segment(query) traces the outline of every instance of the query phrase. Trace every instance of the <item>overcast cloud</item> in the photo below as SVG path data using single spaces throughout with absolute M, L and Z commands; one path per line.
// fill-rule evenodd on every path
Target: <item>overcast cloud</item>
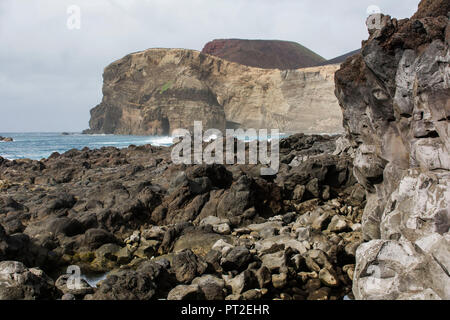
M 101 101 L 102 73 L 105 66 L 129 53 L 155 47 L 201 49 L 208 41 L 219 38 L 266 39 L 290 40 L 300 43 L 328 59 L 359 48 L 362 40 L 367 38 L 365 22 L 368 5 L 378 5 L 383 12 L 399 18 L 410 17 L 416 10 L 419 0 L 248 0 L 0 0 L 0 132 L 37 132 L 80 131 L 88 127 L 89 110 Z M 67 8 L 71 5 L 78 5 L 81 9 L 81 30 L 71 30 L 67 29 Z

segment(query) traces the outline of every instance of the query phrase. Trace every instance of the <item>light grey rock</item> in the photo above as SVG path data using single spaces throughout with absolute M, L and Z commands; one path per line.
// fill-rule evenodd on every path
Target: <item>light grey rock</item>
M 347 223 L 344 217 L 343 217 L 339 215 L 335 215 L 331 220 L 330 224 L 328 226 L 328 230 L 332 232 L 336 232 L 337 233 L 345 231 L 348 227 Z
M 204 275 L 201 277 L 195 278 L 191 283 L 198 285 L 203 293 L 206 300 L 223 300 L 225 295 L 224 289 L 225 285 L 225 281 L 219 278 L 212 275 Z
M 234 295 L 239 295 L 248 290 L 255 288 L 258 284 L 257 280 L 255 276 L 252 271 L 246 270 L 245 271 L 241 273 L 235 277 L 231 279 L 225 276 L 224 279 L 226 283 L 227 286 L 231 287 L 232 293 Z
M 284 251 L 280 251 L 272 254 L 267 254 L 261 257 L 262 262 L 263 266 L 267 267 L 272 273 L 277 272 L 281 270 L 285 270 L 287 267 L 287 259 L 286 255 Z
M 361 223 L 364 240 L 369 241 L 360 245 L 356 253 L 356 266 L 354 274 L 353 291 L 356 299 L 450 299 L 449 252 L 450 202 L 450 132 L 449 128 L 450 74 L 450 55 L 449 44 L 450 24 L 447 16 L 423 18 L 431 15 L 429 6 L 420 4 L 417 16 L 422 18 L 403 21 L 402 32 L 397 21 L 383 15 L 381 29 L 371 33 L 369 40 L 364 43 L 361 54 L 355 56 L 336 73 L 336 94 L 343 109 L 345 126 L 351 143 L 357 145 L 354 162 L 354 175 L 367 192 L 367 201 Z M 420 23 L 426 31 L 423 38 L 419 38 L 413 27 L 414 23 Z M 435 5 L 448 12 L 450 8 L 448 1 L 436 0 Z M 391 50 L 394 43 L 410 43 L 404 47 L 397 47 L 393 56 Z
M 56 280 L 55 285 L 59 290 L 65 294 L 70 294 L 74 296 L 85 296 L 86 294 L 90 294 L 94 292 L 94 290 L 85 279 L 80 279 L 78 285 L 73 287 L 67 284 L 68 280 L 70 279 L 71 275 L 67 274 L 65 274 L 61 276 Z
M 36 268 L 27 268 L 23 263 L 15 261 L 4 261 L 0 263 L 0 300 L 30 300 L 55 299 L 57 295 L 57 291 L 52 280 L 41 270 Z

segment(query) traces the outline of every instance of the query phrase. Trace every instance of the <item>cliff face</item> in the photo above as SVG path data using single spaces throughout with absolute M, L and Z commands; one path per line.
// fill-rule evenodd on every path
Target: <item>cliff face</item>
M 336 94 L 343 109 L 344 125 L 352 142 L 358 146 L 354 164 L 354 173 L 360 183 L 364 185 L 368 193 L 368 201 L 363 217 L 363 231 L 366 242 L 358 248 L 353 290 L 357 299 L 450 299 L 450 175 L 449 140 L 450 102 L 450 27 L 447 15 L 450 10 L 450 2 L 443 0 L 421 1 L 419 10 L 411 19 L 397 20 L 387 16 L 381 16 L 381 28 L 370 30 L 370 39 L 363 43 L 362 52 L 346 61 L 336 75 Z
M 253 67 L 268 69 L 273 69 L 288 70 L 315 66 L 325 61 L 325 59 L 303 46 L 294 42 L 274 40 L 252 40 L 230 39 L 219 39 L 207 43 L 201 53 L 217 56 L 225 60 Z
M 227 126 L 249 128 L 277 128 L 285 132 L 290 131 L 312 133 L 334 133 L 342 130 L 342 115 L 334 91 L 334 73 L 338 69 L 337 65 L 285 71 L 254 68 L 231 62 L 195 51 L 180 49 L 150 49 L 145 51 L 131 54 L 113 63 L 104 70 L 103 101 L 91 111 L 90 133 L 141 134 L 154 134 L 165 135 L 178 128 L 191 128 L 195 120 L 203 121 L 203 129 L 212 128 L 223 129 Z

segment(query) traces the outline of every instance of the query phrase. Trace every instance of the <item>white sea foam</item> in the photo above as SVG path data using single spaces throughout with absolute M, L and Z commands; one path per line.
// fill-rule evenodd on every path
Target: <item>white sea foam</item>
M 174 138 L 172 137 L 167 136 L 165 137 L 157 137 L 147 140 L 146 142 L 151 144 L 152 145 L 158 146 L 169 145 L 173 144 L 173 142 Z

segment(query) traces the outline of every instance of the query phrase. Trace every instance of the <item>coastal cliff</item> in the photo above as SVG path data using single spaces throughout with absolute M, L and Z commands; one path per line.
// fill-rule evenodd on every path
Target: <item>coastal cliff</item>
M 85 133 L 97 133 L 151 135 L 166 135 L 178 128 L 192 128 L 194 120 L 202 121 L 204 129 L 213 128 L 221 129 L 241 127 L 246 128 L 277 128 L 285 132 L 324 133 L 342 132 L 342 115 L 334 91 L 334 73 L 340 66 L 333 65 L 292 70 L 264 69 L 254 68 L 231 62 L 195 51 L 183 49 L 150 49 L 140 52 L 131 54 L 109 65 L 104 72 L 103 101 L 91 111 L 90 129 Z
M 449 156 L 450 86 L 450 26 L 449 22 L 450 2 L 442 0 L 431 1 L 427 0 L 420 3 L 418 12 L 410 19 L 399 20 L 383 15 L 371 17 L 380 21 L 379 28 L 369 30 L 370 38 L 364 42 L 361 53 L 347 60 L 336 74 L 336 94 L 343 109 L 345 128 L 352 143 L 358 146 L 354 163 L 354 175 L 367 191 L 367 203 L 362 220 L 362 231 L 366 242 L 357 249 L 353 291 L 357 299 L 450 299 L 450 222 L 450 160 Z

